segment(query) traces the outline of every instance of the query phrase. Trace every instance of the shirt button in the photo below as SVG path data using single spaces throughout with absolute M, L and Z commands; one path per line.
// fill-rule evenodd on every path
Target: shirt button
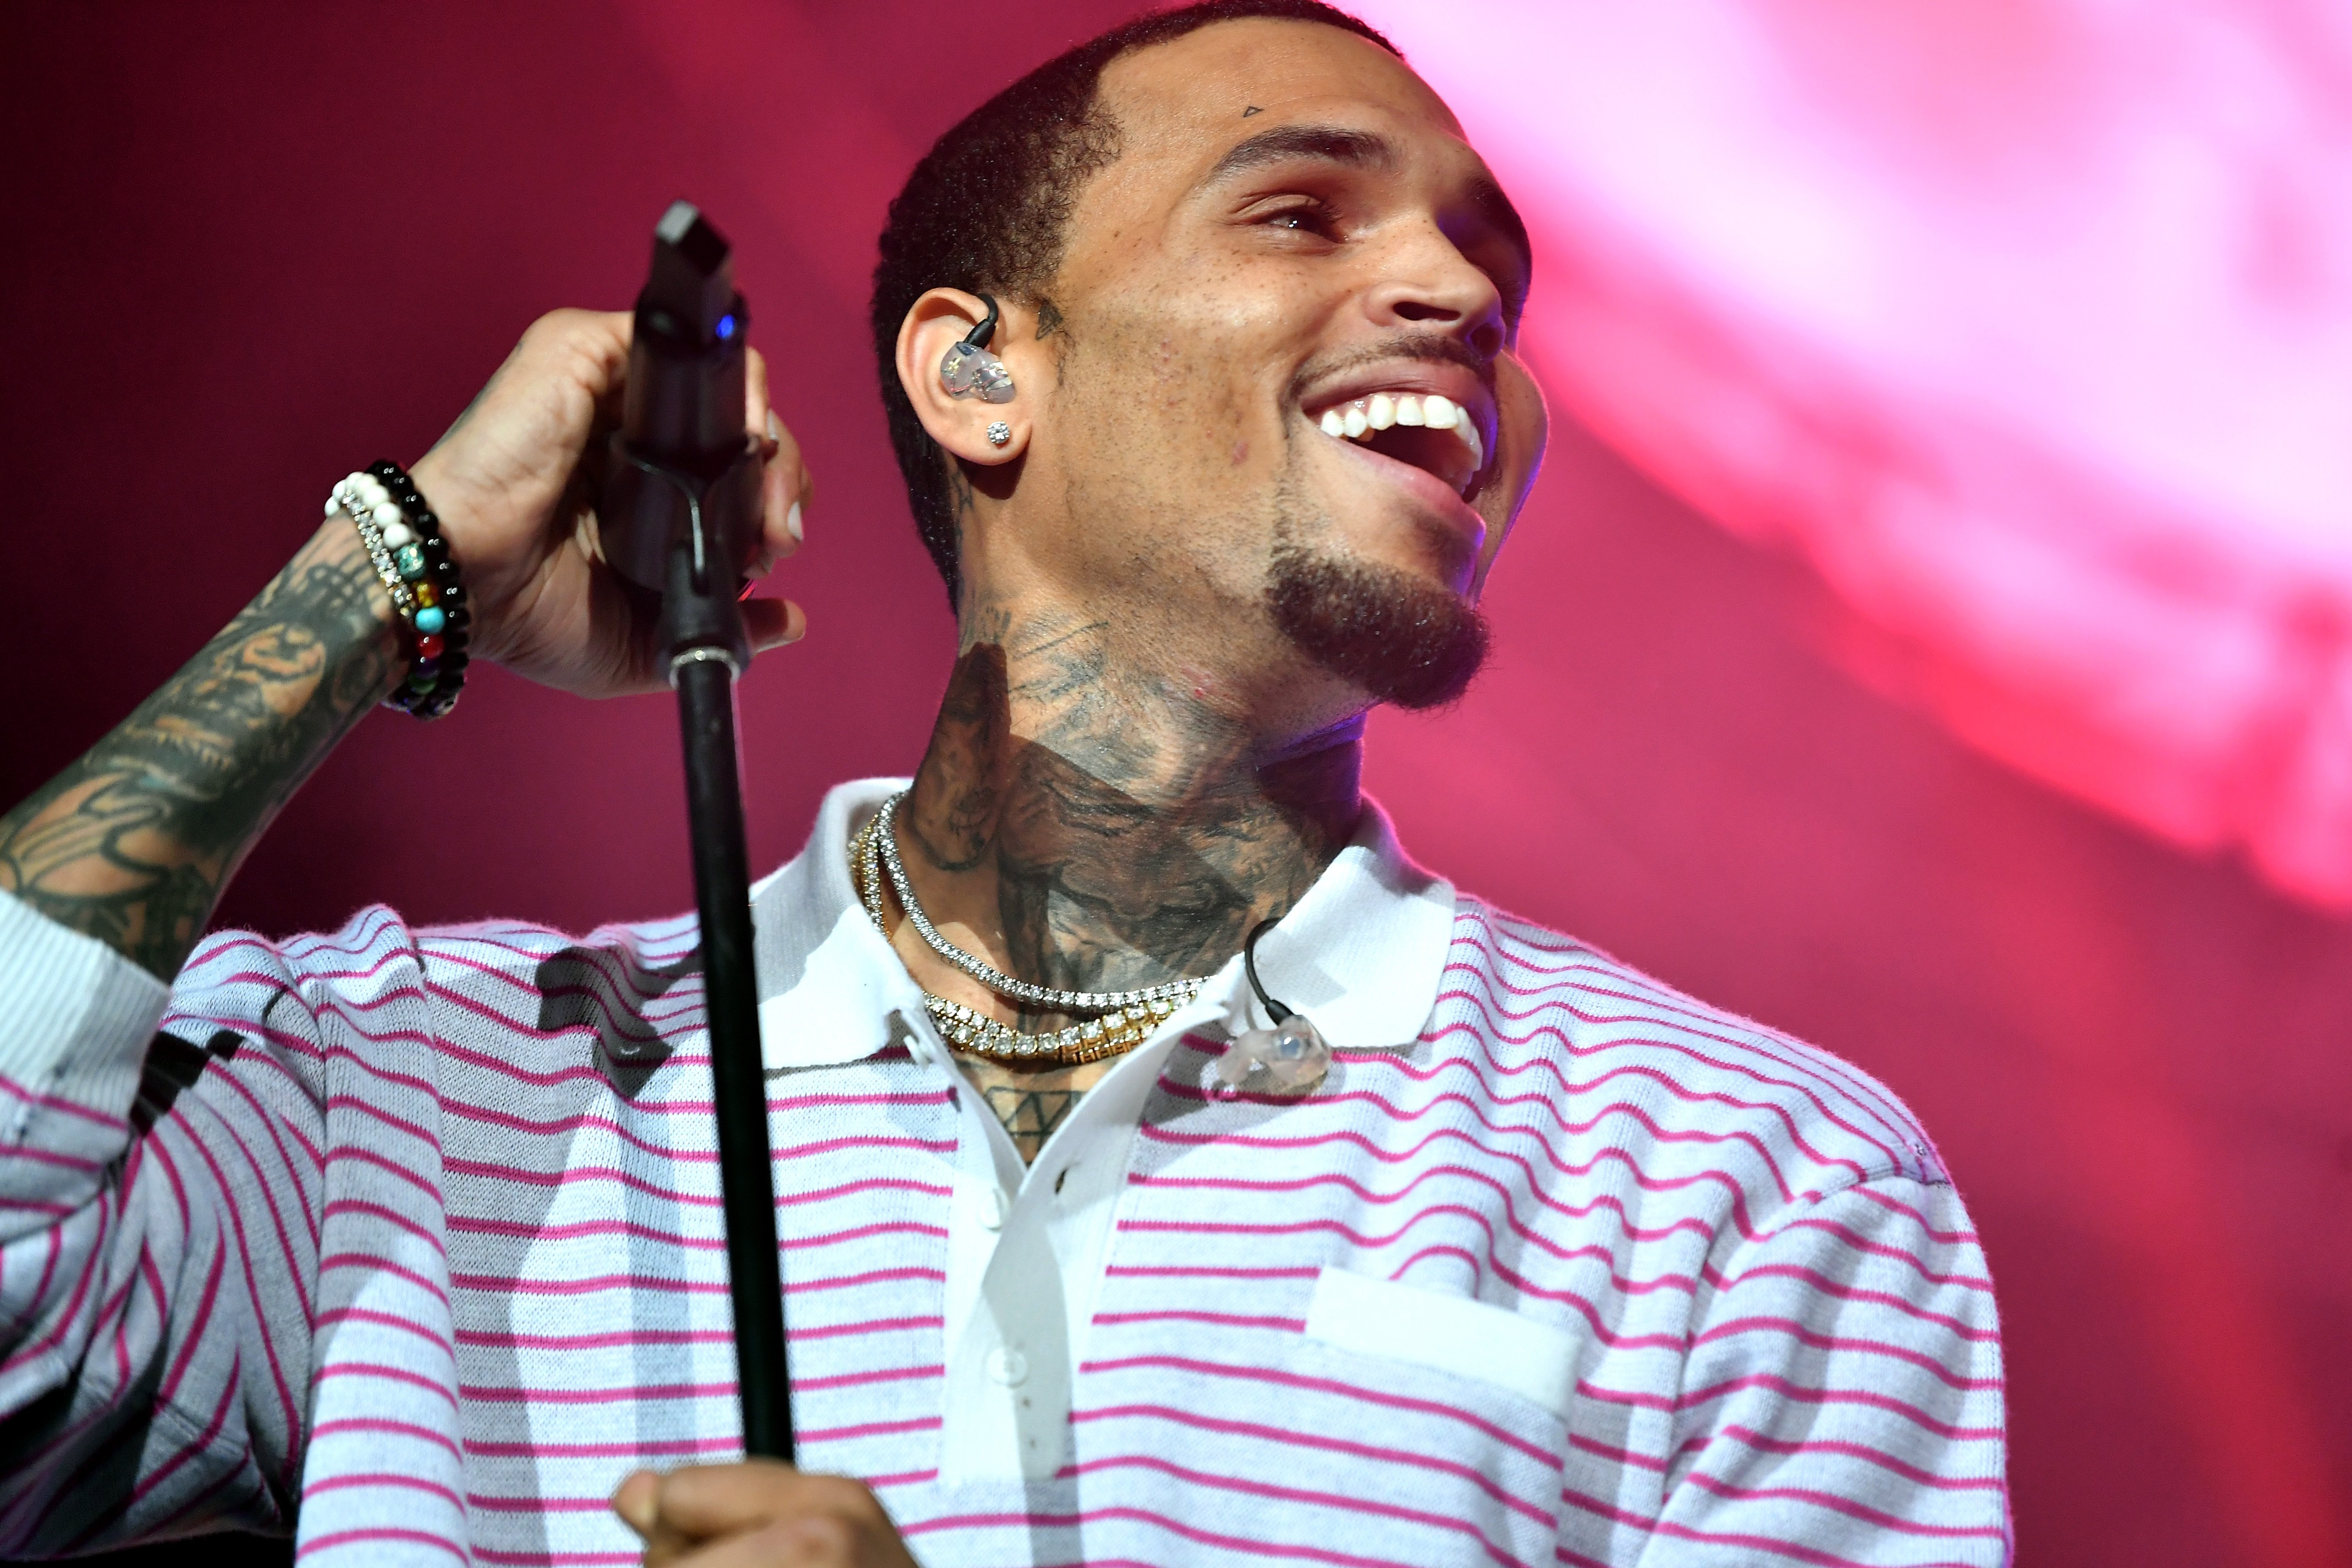
M 986 1361 L 986 1373 L 993 1382 L 1005 1386 L 1018 1386 L 1025 1381 L 1028 1370 L 1026 1359 L 1019 1351 L 1000 1349 L 991 1352 Z
M 988 1188 L 982 1194 L 980 1205 L 980 1222 L 987 1230 L 1000 1231 L 1008 1215 L 1009 1202 L 1001 1188 Z

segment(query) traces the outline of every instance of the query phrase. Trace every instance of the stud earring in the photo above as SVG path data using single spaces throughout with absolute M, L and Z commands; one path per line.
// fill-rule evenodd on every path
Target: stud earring
M 999 321 L 998 306 L 992 296 L 982 293 L 978 295 L 986 307 L 985 317 L 943 355 L 940 371 L 943 387 L 955 398 L 976 396 L 993 405 L 1010 402 L 1016 394 L 1013 378 L 1002 361 L 986 349 Z
M 985 431 L 986 437 L 992 446 L 1000 448 L 1009 444 L 1012 438 L 1012 431 L 1008 423 L 1002 421 L 991 422 Z

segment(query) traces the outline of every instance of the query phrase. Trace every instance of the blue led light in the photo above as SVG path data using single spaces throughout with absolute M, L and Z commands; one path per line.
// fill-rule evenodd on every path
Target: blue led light
M 731 339 L 737 328 L 737 320 L 731 312 L 721 317 L 716 325 L 716 335 L 722 342 Z

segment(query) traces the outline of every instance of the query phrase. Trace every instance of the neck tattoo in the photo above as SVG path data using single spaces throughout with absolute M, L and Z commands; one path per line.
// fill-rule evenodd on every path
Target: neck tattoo
M 999 1061 L 1073 1065 L 1123 1052 L 1144 1040 L 1160 1023 L 1197 995 L 1204 981 L 1198 977 L 1115 992 L 1080 992 L 1041 986 L 1011 976 L 945 940 L 925 917 L 898 853 L 894 815 L 905 794 L 887 799 L 851 842 L 852 874 L 869 918 L 887 941 L 882 871 L 908 921 L 933 952 L 1013 1004 L 1086 1016 L 1052 1032 L 1027 1032 L 925 990 L 925 1005 L 943 1035 L 963 1051 Z
M 1055 1053 L 1013 1049 L 1003 1054 L 982 1054 L 961 1043 L 939 1015 L 940 1006 L 968 1012 L 925 991 L 926 1004 L 941 1025 L 958 1066 L 981 1094 L 1011 1139 L 1024 1163 L 1033 1163 L 1047 1141 L 1112 1065 L 1108 1058 L 1122 1046 L 1083 1053 L 1069 1060 Z M 864 906 L 886 942 L 890 940 L 885 881 L 877 864 L 877 837 L 887 826 L 887 806 L 850 840 L 851 872 Z M 995 1027 L 1017 1042 L 1027 1037 L 999 1024 Z
M 1131 658 L 1111 618 L 1008 603 L 969 582 L 958 612 L 963 644 L 910 795 L 891 812 L 891 838 L 852 847 L 849 866 L 864 903 L 916 974 L 957 1000 L 929 1010 L 966 1076 L 984 1095 L 1025 1159 L 1032 1159 L 1114 1062 L 1116 1051 L 1153 1033 L 1191 994 L 1191 980 L 1220 969 L 1255 925 L 1290 908 L 1354 830 L 1360 727 L 1337 726 L 1326 739 L 1268 753 L 1261 738 L 1223 710 L 1192 700 Z M 974 964 L 960 963 L 916 928 L 908 906 L 920 907 L 934 935 L 954 931 Z M 1075 1030 L 1054 1049 L 977 1054 L 984 1025 L 1014 1047 Z M 992 984 L 998 978 L 1055 997 L 1075 993 L 1083 1005 L 1056 1005 Z M 908 891 L 899 897 L 882 856 L 895 850 Z

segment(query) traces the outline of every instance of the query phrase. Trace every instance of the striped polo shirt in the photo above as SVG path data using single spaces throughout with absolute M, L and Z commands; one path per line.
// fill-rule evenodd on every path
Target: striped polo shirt
M 760 994 L 796 1421 L 803 1466 L 866 1479 L 925 1563 L 2002 1563 L 2008 1557 L 2000 1345 L 1990 1279 L 1968 1218 L 1925 1133 L 1888 1091 L 1836 1058 L 1698 1004 L 1580 943 L 1496 911 L 1411 865 L 1378 810 L 1259 952 L 1268 989 L 1313 1017 L 1336 1048 L 1328 1077 L 1295 1099 L 1226 1092 L 1213 1068 L 1252 1014 L 1237 960 L 1101 1082 L 1025 1170 L 931 1029 L 911 979 L 855 901 L 845 841 L 898 781 L 866 781 L 828 795 L 808 850 L 756 889 Z M 510 922 L 424 930 L 372 908 L 330 936 L 211 935 L 168 991 L 106 948 L 0 899 L 0 1552 L 49 1553 L 218 1525 L 296 1532 L 305 1560 L 559 1564 L 635 1562 L 635 1541 L 604 1501 L 627 1471 L 740 1453 L 701 984 L 690 918 L 566 933 Z

